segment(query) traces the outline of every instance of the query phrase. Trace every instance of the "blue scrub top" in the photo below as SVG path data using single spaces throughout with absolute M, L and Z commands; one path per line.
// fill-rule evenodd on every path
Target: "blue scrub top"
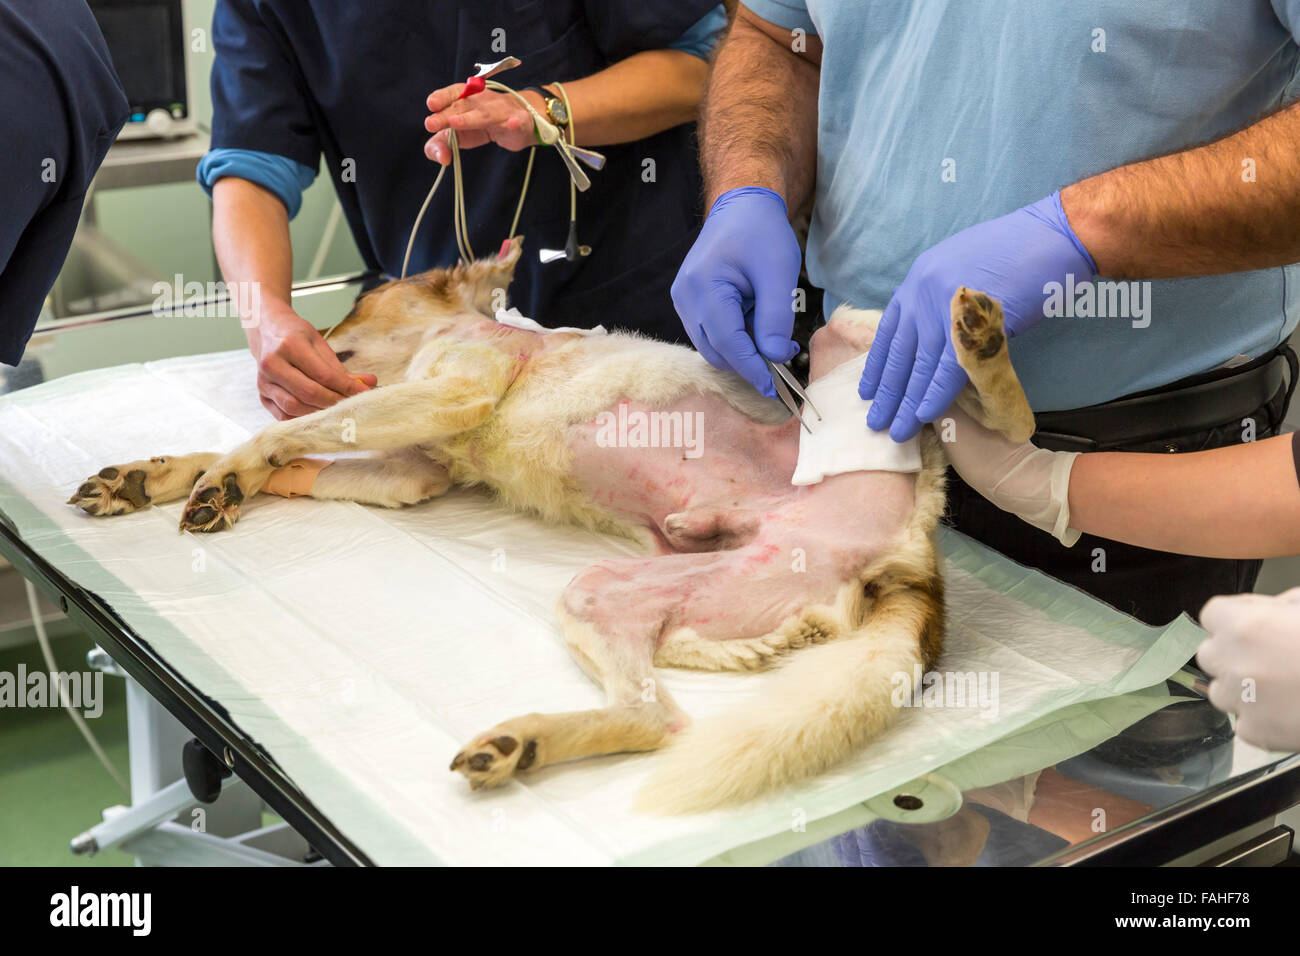
M 809 277 L 835 302 L 883 308 L 918 254 L 963 228 L 1010 212 L 1081 178 L 1160 153 L 1182 150 L 1244 126 L 1300 94 L 1300 0 L 907 0 L 745 0 L 755 13 L 782 26 L 821 34 L 824 45 L 819 94 L 817 191 L 808 244 Z M 1088 406 L 1210 370 L 1242 354 L 1256 358 L 1280 344 L 1300 320 L 1300 265 L 1228 275 L 1153 281 L 1145 317 L 1050 318 L 1009 342 L 1014 364 L 1035 411 Z
M 129 105 L 111 64 L 108 48 L 85 0 L 5 0 L 0 5 L 0 363 L 17 365 L 73 240 L 87 189 L 127 116 Z
M 479 63 L 517 55 L 524 64 L 501 78 L 516 89 L 585 77 L 642 50 L 667 48 L 717 5 L 717 0 L 476 0 L 472 3 L 425 0 L 219 0 L 214 21 L 213 148 L 250 150 L 282 157 L 315 169 L 323 156 L 365 264 L 392 276 L 399 275 L 410 228 L 439 168 L 424 156 L 426 99 L 432 90 L 466 79 Z M 609 160 L 578 200 L 578 237 L 593 253 L 579 262 L 538 263 L 539 248 L 563 248 L 569 226 L 569 177 L 554 149 L 539 150 L 519 229 L 528 242 L 510 294 L 514 305 L 548 325 L 615 326 L 680 340 L 682 333 L 667 292 L 699 226 L 701 193 L 692 125 L 683 125 L 638 142 L 601 148 Z M 465 152 L 463 164 L 471 244 L 479 257 L 494 255 L 506 237 L 521 188 L 528 154 L 483 147 Z M 452 228 L 450 188 L 442 188 L 428 211 L 412 255 L 411 272 L 454 264 L 459 258 Z

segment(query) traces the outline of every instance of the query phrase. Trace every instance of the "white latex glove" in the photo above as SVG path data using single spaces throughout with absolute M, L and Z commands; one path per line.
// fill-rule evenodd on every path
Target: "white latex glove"
M 1200 622 L 1210 635 L 1196 651 L 1200 667 L 1213 677 L 1208 695 L 1215 707 L 1238 716 L 1236 731 L 1241 738 L 1261 748 L 1277 751 L 1300 751 L 1300 587 L 1276 596 L 1248 594 L 1210 599 L 1201 611 Z
M 998 507 L 1051 534 L 1068 547 L 1078 540 L 1080 533 L 1070 527 L 1068 494 L 1070 473 L 1078 453 L 1047 451 L 1028 443 L 1016 444 L 999 433 L 984 428 L 955 405 L 934 424 L 950 463 L 966 483 Z

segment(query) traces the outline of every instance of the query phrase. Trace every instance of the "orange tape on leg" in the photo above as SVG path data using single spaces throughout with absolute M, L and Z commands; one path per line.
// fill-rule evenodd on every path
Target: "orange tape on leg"
M 326 459 L 298 458 L 274 471 L 263 488 L 264 492 L 289 498 L 310 495 L 320 471 L 335 462 Z

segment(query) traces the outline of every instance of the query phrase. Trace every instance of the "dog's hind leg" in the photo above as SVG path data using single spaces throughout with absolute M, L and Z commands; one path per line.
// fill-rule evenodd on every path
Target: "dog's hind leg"
M 587 597 L 612 570 L 596 566 L 579 575 L 567 589 L 558 612 L 567 646 L 584 671 L 605 689 L 608 704 L 606 708 L 562 713 L 535 713 L 508 720 L 475 738 L 454 757 L 450 769 L 464 774 L 474 789 L 499 785 L 520 771 L 578 758 L 625 752 L 654 750 L 663 746 L 689 721 L 656 678 L 652 661 L 663 625 L 650 623 L 655 616 L 638 607 L 635 620 L 603 630 L 582 617 Z
M 942 600 L 938 580 L 916 583 L 909 573 L 905 579 L 872 582 L 880 588 L 866 617 L 847 637 L 802 651 L 772 677 L 761 700 L 703 721 L 683 734 L 666 753 L 638 797 L 637 808 L 658 813 L 695 812 L 744 801 L 830 769 L 885 731 L 899 716 L 899 679 L 907 680 L 935 659 L 942 641 Z
M 983 293 L 961 286 L 951 300 L 952 340 L 956 358 L 970 380 L 970 386 L 957 397 L 959 406 L 984 427 L 1001 432 L 1014 442 L 1026 442 L 1035 430 L 1035 419 L 1009 357 L 1001 307 L 996 301 Z

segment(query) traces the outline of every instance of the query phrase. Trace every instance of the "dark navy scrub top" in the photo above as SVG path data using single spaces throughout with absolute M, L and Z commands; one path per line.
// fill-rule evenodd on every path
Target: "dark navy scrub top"
M 17 365 L 73 240 L 87 189 L 128 114 L 128 102 L 111 64 L 108 48 L 85 0 L 0 0 L 0 363 Z
M 640 51 L 667 47 L 718 4 L 715 0 L 366 0 L 218 0 L 214 22 L 213 147 L 274 153 L 315 169 L 322 153 L 365 264 L 390 276 L 399 276 L 410 228 L 439 168 L 424 156 L 426 96 L 475 72 L 474 64 L 517 55 L 524 64 L 499 78 L 515 89 L 583 78 Z M 547 326 L 620 327 L 681 341 L 682 333 L 669 296 L 669 286 L 698 229 L 701 203 L 693 125 L 683 125 L 638 142 L 600 148 L 609 159 L 604 171 L 591 173 L 592 189 L 578 196 L 578 237 L 593 253 L 578 262 L 539 263 L 539 248 L 563 249 L 569 225 L 569 178 L 554 148 L 539 149 L 519 229 L 527 244 L 511 290 L 511 303 Z M 490 144 L 462 153 L 470 240 L 476 256 L 495 255 L 508 232 L 523 180 L 528 151 L 513 153 Z M 426 216 L 411 260 L 411 273 L 459 260 L 452 225 L 452 191 L 448 174 Z M 492 43 L 504 29 L 505 53 Z

